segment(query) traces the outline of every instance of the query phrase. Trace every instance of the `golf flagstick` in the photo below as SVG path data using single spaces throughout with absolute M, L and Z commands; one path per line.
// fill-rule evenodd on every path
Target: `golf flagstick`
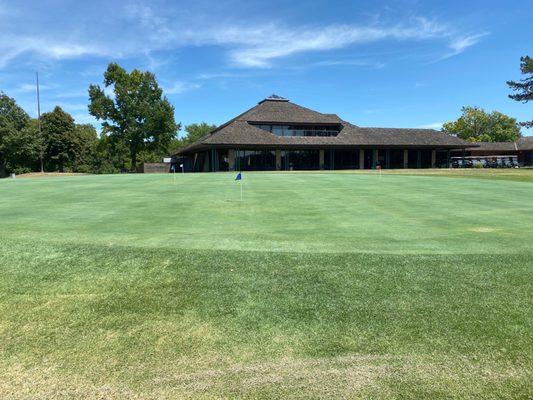
M 243 201 L 243 189 L 242 178 L 242 174 L 243 173 L 239 172 L 236 177 L 235 180 L 238 180 L 240 184 L 240 200 Z

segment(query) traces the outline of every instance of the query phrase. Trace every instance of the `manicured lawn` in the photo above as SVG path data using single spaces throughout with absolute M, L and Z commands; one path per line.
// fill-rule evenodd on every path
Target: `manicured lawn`
M 437 171 L 390 173 L 244 173 L 244 202 L 233 174 L 82 176 L 0 180 L 0 398 L 149 398 L 218 397 L 279 398 L 293 397 L 412 398 L 529 398 L 533 397 L 533 171 L 501 170 L 488 174 L 483 171 Z

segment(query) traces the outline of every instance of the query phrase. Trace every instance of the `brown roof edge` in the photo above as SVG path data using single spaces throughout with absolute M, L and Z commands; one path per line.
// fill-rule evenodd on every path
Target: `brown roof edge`
M 192 148 L 184 148 L 175 153 L 174 155 L 183 155 L 191 152 L 197 150 L 203 151 L 211 149 L 230 149 L 243 150 L 241 149 L 257 150 L 261 149 L 266 150 L 290 150 L 307 149 L 311 150 L 322 149 L 337 149 L 341 150 L 346 149 L 383 149 L 396 150 L 407 149 L 411 150 L 422 149 L 429 150 L 433 149 L 438 150 L 462 150 L 466 147 L 455 145 L 393 145 L 375 145 L 367 144 L 363 145 L 331 144 L 314 144 L 310 143 L 278 144 L 274 145 L 270 144 L 216 144 L 212 145 L 200 144 Z

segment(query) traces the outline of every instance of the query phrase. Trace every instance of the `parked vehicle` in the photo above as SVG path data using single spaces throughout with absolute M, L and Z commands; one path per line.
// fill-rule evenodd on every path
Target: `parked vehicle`
M 497 155 L 493 156 L 476 156 L 454 157 L 451 158 L 451 167 L 454 168 L 518 168 L 519 166 L 517 156 L 504 156 Z

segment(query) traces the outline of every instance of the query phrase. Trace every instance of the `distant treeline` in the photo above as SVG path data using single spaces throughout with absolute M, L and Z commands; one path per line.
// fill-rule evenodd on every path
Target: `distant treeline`
M 40 121 L 32 118 L 7 94 L 0 92 L 0 177 L 13 172 L 17 174 L 36 171 L 55 172 L 74 172 L 104 174 L 135 171 L 140 163 L 161 161 L 163 157 L 173 154 L 180 148 L 209 133 L 216 126 L 203 123 L 185 126 L 186 135 L 182 138 L 177 137 L 181 125 L 174 122 L 174 108 L 163 95 L 152 73 L 134 70 L 130 74 L 116 64 L 110 64 L 104 76 L 105 88 L 110 87 L 114 93 L 110 97 L 97 84 L 89 87 L 89 113 L 103 123 L 100 135 L 92 124 L 77 124 L 72 116 L 59 106 L 41 116 Z

